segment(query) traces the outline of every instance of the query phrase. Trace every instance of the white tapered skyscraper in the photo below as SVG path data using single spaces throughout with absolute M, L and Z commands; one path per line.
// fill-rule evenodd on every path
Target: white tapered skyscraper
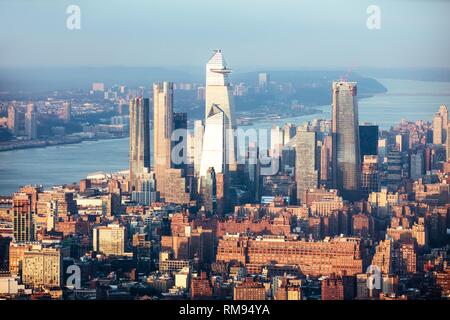
M 215 173 L 224 173 L 226 170 L 226 163 L 225 146 L 226 144 L 225 129 L 228 125 L 228 120 L 223 110 L 219 106 L 213 105 L 210 109 L 205 122 L 205 129 L 203 141 L 202 155 L 200 167 L 200 177 L 206 177 L 209 169 L 214 168 Z
M 216 50 L 214 54 L 207 63 L 206 68 L 205 106 L 205 137 L 208 130 L 208 118 L 216 114 L 220 109 L 223 114 L 224 119 L 225 143 L 223 152 L 225 152 L 226 161 L 226 165 L 230 170 L 234 170 L 236 164 L 235 151 L 235 146 L 233 134 L 234 123 L 232 116 L 234 108 L 232 90 L 229 81 L 228 74 L 232 71 L 228 68 L 221 50 Z M 202 157 L 202 163 L 200 173 L 202 175 L 206 174 L 204 164 L 209 160 Z M 221 172 L 221 168 L 215 168 L 216 173 Z M 203 152 L 207 152 L 205 148 L 205 141 L 204 143 Z

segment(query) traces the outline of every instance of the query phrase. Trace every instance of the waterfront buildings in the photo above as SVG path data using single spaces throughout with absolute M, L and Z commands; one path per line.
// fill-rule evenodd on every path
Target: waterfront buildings
M 17 135 L 19 131 L 19 113 L 17 109 L 14 105 L 9 105 L 8 108 L 8 120 L 7 122 L 8 128 L 11 132 L 13 135 Z
M 28 139 L 33 140 L 37 138 L 37 122 L 36 117 L 37 119 L 36 112 L 36 107 L 32 104 L 28 104 L 27 106 L 27 110 L 25 114 L 25 132 Z

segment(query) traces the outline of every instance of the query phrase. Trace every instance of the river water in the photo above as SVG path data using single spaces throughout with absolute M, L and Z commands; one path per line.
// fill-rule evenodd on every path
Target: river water
M 112 172 L 127 169 L 128 165 L 128 138 L 110 140 L 88 141 L 77 144 L 0 152 L 0 195 L 9 195 L 16 191 L 21 185 L 30 184 L 41 184 L 47 187 L 66 183 L 77 182 L 91 173 L 99 171 Z M 450 82 L 429 82 L 387 79 L 377 79 L 388 89 L 387 93 L 377 95 L 359 101 L 359 113 L 360 123 L 367 122 L 377 124 L 383 129 L 387 129 L 404 118 L 411 121 L 420 120 L 431 121 L 434 114 L 442 103 L 450 106 Z M 321 106 L 323 113 L 319 114 L 266 121 L 260 121 L 253 126 L 257 128 L 269 128 L 275 124 L 282 125 L 287 122 L 298 124 L 316 118 L 331 119 L 331 106 Z

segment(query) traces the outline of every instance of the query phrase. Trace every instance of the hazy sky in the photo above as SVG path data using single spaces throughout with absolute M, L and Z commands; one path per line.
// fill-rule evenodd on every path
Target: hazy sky
M 106 0 L 0 0 L 0 66 L 51 66 L 108 65 L 147 66 L 196 66 L 204 64 L 215 48 L 222 48 L 231 67 L 243 66 L 252 67 L 264 66 L 269 68 L 284 67 L 429 67 L 450 66 L 450 1 L 426 0 L 263 0 Z M 71 3 L 81 7 L 81 30 L 70 30 L 66 28 L 67 8 Z M 369 30 L 366 25 L 368 5 L 379 5 L 381 12 L 381 30 Z

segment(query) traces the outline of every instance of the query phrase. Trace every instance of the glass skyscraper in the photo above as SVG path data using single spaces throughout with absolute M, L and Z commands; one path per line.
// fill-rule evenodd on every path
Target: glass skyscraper
M 358 109 L 357 98 L 357 87 L 356 82 L 351 82 L 337 81 L 333 83 L 332 129 L 333 143 L 333 150 L 332 154 L 333 160 L 333 182 L 334 188 L 338 189 L 344 199 L 351 200 L 357 200 L 360 196 L 361 163 L 359 137 Z
M 149 99 L 140 97 L 138 98 L 134 98 L 130 100 L 130 191 L 138 191 L 138 175 L 144 172 L 144 168 L 150 168 L 150 136 Z
M 221 50 L 216 50 L 214 54 L 210 59 L 206 65 L 206 77 L 205 100 L 205 123 L 216 105 L 222 110 L 225 118 L 225 131 L 227 139 L 226 148 L 226 165 L 232 170 L 234 170 L 236 166 L 235 147 L 234 138 L 232 130 L 234 126 L 232 115 L 233 114 L 234 102 L 232 93 L 232 89 L 229 82 L 228 76 L 231 70 L 227 68 L 227 65 Z M 220 168 L 215 168 L 216 173 L 219 173 Z M 205 169 L 200 173 L 204 175 L 207 169 Z

